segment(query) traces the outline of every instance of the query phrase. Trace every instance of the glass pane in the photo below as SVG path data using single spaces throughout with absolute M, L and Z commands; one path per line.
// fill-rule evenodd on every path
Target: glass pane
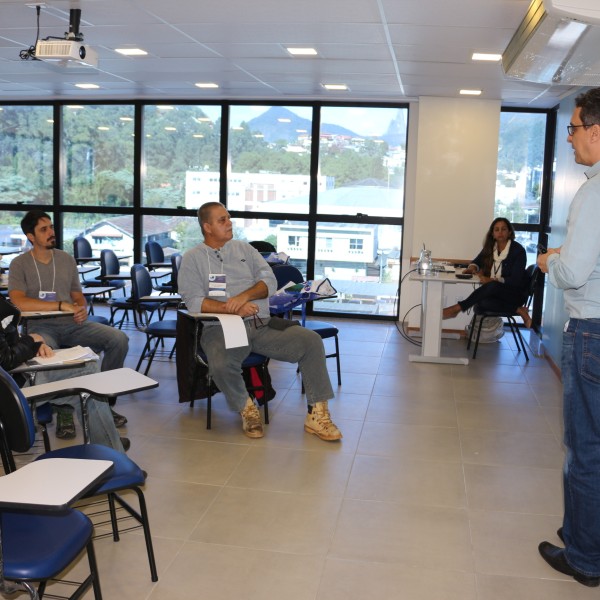
M 543 173 L 544 145 L 546 126 L 546 114 L 502 112 L 501 116 L 496 188 L 495 217 L 507 217 L 513 223 L 539 224 L 540 220 L 541 190 Z
M 308 223 L 304 221 L 288 221 L 247 218 L 249 219 L 236 218 L 232 219 L 234 230 L 234 238 L 247 241 L 266 241 L 272 244 L 278 252 L 283 252 L 290 257 L 289 263 L 297 267 L 306 278 L 306 267 L 308 247 L 307 241 Z M 302 241 L 297 244 L 290 244 L 290 230 L 294 234 L 298 231 L 302 232 Z
M 83 213 L 65 213 L 63 219 L 63 249 L 73 256 L 73 241 L 75 237 L 83 236 L 90 242 L 93 256 L 99 256 L 102 249 L 112 249 L 121 259 L 121 265 L 133 265 L 133 215 L 119 215 Z
M 3 203 L 15 203 L 19 202 L 41 204 L 51 204 L 53 195 L 53 110 L 51 106 L 5 106 L 0 106 L 0 187 Z
M 338 292 L 337 299 L 317 302 L 313 308 L 319 311 L 342 312 L 349 313 L 396 316 L 396 298 L 399 285 L 402 231 L 401 226 L 367 224 L 329 223 L 317 223 L 315 279 L 327 277 Z M 301 241 L 306 232 L 302 232 L 297 227 L 296 232 Z M 288 235 L 293 234 L 290 228 Z
M 184 206 L 189 209 L 195 209 L 207 201 L 219 201 L 220 167 L 220 136 L 221 106 L 171 105 L 151 105 L 144 107 L 143 118 L 144 141 L 143 146 L 144 167 L 142 204 L 146 207 L 175 208 Z
M 133 205 L 134 106 L 104 105 L 81 106 L 71 105 L 63 107 L 63 133 L 65 168 L 65 178 L 63 192 L 63 203 L 68 205 L 129 207 Z
M 535 264 L 538 252 L 537 247 L 539 234 L 535 232 L 515 231 L 515 239 L 525 248 L 527 255 L 527 265 Z
M 321 113 L 320 142 L 319 146 L 320 173 L 318 193 L 318 213 L 325 214 L 354 215 L 361 213 L 373 217 L 403 217 L 406 140 L 408 109 L 402 108 L 336 107 L 323 107 Z
M 201 242 L 202 238 L 197 217 L 189 217 L 143 216 L 142 239 L 142 260 L 146 263 L 145 248 L 146 241 L 157 241 L 162 247 L 166 262 L 170 261 L 170 256 L 175 253 L 183 253 L 194 246 Z
M 23 233 L 20 224 L 21 220 L 27 211 L 0 211 L 0 269 L 5 269 L 9 267 L 11 261 L 22 252 L 32 248 L 26 237 Z
M 312 107 L 254 106 L 231 106 L 230 112 L 229 149 L 230 166 L 228 178 L 227 205 L 229 210 L 248 211 L 266 211 L 286 213 L 307 213 L 310 184 L 310 155 L 312 116 Z

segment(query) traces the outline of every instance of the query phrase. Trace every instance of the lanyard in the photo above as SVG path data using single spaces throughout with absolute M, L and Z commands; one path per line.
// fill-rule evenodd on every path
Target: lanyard
M 37 273 L 39 284 L 39 290 L 41 293 L 42 289 L 42 283 L 41 278 L 37 264 L 37 263 L 33 254 L 33 252 L 31 252 L 32 259 Z M 51 292 L 54 292 L 56 271 L 54 259 L 54 253 L 52 250 L 53 279 Z

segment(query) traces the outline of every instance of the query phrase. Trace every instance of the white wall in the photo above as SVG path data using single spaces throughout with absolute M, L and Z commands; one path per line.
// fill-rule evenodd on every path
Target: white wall
M 417 149 L 407 156 L 407 168 L 403 273 L 407 273 L 409 256 L 417 256 L 424 242 L 434 257 L 471 259 L 479 252 L 485 232 L 494 217 L 496 174 L 501 105 L 499 101 L 483 100 L 470 98 L 460 99 L 425 97 L 419 99 L 418 110 L 411 104 L 408 147 Z M 400 316 L 401 320 L 408 309 L 420 301 L 420 284 L 406 280 L 402 287 Z M 450 322 L 450 328 L 462 328 L 463 324 Z M 418 316 L 411 312 L 410 325 Z M 447 299 L 449 304 L 456 301 L 455 297 Z

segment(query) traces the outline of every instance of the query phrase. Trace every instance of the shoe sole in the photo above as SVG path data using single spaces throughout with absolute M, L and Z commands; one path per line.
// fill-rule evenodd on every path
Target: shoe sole
M 304 424 L 304 431 L 310 434 L 315 435 L 324 441 L 337 441 L 343 438 L 341 432 L 338 437 L 337 435 L 326 435 L 319 432 L 311 428 Z
M 264 437 L 264 431 L 248 431 L 244 430 L 244 434 L 248 437 L 254 439 L 256 439 Z

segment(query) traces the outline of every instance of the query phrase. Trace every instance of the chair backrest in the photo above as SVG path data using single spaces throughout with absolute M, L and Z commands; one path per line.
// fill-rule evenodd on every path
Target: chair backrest
M 172 269 L 171 280 L 171 285 L 173 289 L 173 293 L 178 293 L 178 274 L 182 259 L 182 255 L 180 253 L 176 253 L 171 256 L 171 265 Z
M 272 269 L 277 281 L 277 285 L 278 289 L 285 285 L 291 281 L 295 283 L 302 283 L 304 280 L 302 273 L 295 267 L 291 265 L 275 265 Z
M 165 262 L 164 252 L 163 249 L 158 242 L 154 241 L 150 241 L 145 243 L 146 263 L 148 265 L 151 263 L 160 263 Z
M 92 257 L 92 250 L 90 242 L 85 238 L 81 236 L 77 236 L 73 241 L 74 258 L 85 258 Z
M 532 301 L 536 288 L 537 280 L 539 273 L 539 267 L 535 264 L 526 267 L 526 274 L 528 279 L 527 296 L 526 306 L 528 307 L 531 305 Z
M 1 450 L 3 455 L 7 452 L 27 452 L 35 441 L 35 427 L 33 417 L 28 403 L 15 381 L 6 371 L 0 368 L 0 438 L 2 446 Z
M 101 267 L 101 276 L 104 276 L 112 274 L 118 274 L 120 271 L 120 267 L 118 259 L 116 255 L 111 249 L 106 249 L 101 251 L 100 261 Z
M 269 242 L 265 241 L 258 240 L 256 241 L 252 241 L 248 243 L 258 251 L 262 253 L 263 252 L 276 252 L 275 246 Z
M 134 264 L 131 268 L 131 286 L 132 300 L 137 301 L 142 297 L 151 295 L 153 290 L 152 283 L 152 279 L 146 267 L 140 264 Z

